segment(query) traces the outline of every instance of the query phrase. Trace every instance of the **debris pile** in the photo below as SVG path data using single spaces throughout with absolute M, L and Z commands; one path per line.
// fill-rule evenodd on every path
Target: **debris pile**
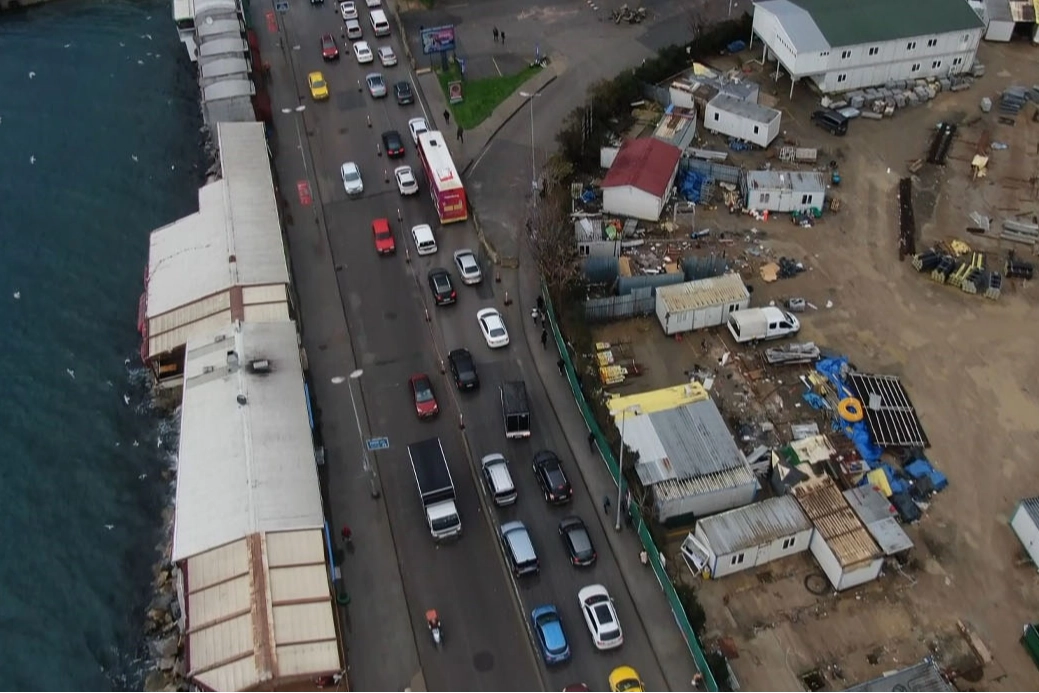
M 849 107 L 853 108 L 860 112 L 861 117 L 874 120 L 893 116 L 897 110 L 925 103 L 936 98 L 938 94 L 948 91 L 953 92 L 965 90 L 973 84 L 974 77 L 978 77 L 984 74 L 984 66 L 976 65 L 971 75 L 959 75 L 940 78 L 909 80 L 898 80 L 889 82 L 883 87 L 875 87 L 848 92 L 838 99 L 822 105 L 838 110 Z
M 989 257 L 985 253 L 974 251 L 964 242 L 956 240 L 949 243 L 940 243 L 912 257 L 912 265 L 918 272 L 930 274 L 931 279 L 937 283 L 958 288 L 965 293 L 984 296 L 991 300 L 997 300 L 1001 295 L 1004 278 L 1019 278 L 1030 279 L 1033 275 L 1034 267 L 1032 263 L 1019 260 L 1012 251 L 1008 253 L 1007 260 L 1001 269 L 993 269 L 988 266 Z

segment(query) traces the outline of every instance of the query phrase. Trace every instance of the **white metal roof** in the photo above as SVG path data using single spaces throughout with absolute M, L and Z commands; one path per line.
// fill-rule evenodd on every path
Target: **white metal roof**
M 324 523 L 295 322 L 245 323 L 216 336 L 192 338 L 187 347 L 182 407 L 173 552 L 173 560 L 177 562 L 258 532 L 320 528 Z M 252 362 L 267 359 L 271 372 L 252 372 Z M 233 366 L 230 351 L 238 360 Z
M 657 295 L 670 313 L 679 313 L 706 307 L 724 305 L 740 302 L 749 299 L 749 293 L 739 274 L 729 273 L 720 276 L 656 288 Z
M 737 98 L 720 92 L 707 104 L 708 108 L 725 112 L 743 118 L 766 125 L 781 117 L 780 111 L 748 101 Z M 707 121 L 707 126 L 710 126 L 710 121 Z
M 303 681 L 309 684 L 317 677 L 342 670 L 337 638 L 323 532 L 317 529 L 251 535 L 188 559 L 183 573 L 187 624 L 187 677 L 207 690 L 226 691 L 276 689 L 278 682 Z
M 192 0 L 173 0 L 172 7 L 172 15 L 175 22 L 194 19 L 194 8 Z
M 255 94 L 255 86 L 251 80 L 243 76 L 238 76 L 219 80 L 202 88 L 203 101 L 208 102 L 223 99 L 227 99 L 239 97 L 249 97 Z
M 746 175 L 747 188 L 752 191 L 761 189 L 769 191 L 784 190 L 799 192 L 826 192 L 826 179 L 823 173 L 812 171 L 749 171 Z
M 251 70 L 249 62 L 243 57 L 215 57 L 217 58 L 204 59 L 199 61 L 199 70 L 201 79 L 213 79 L 235 75 L 248 75 Z
M 718 557 L 734 553 L 813 529 L 812 525 L 793 496 L 785 495 L 766 499 L 762 501 L 698 520 L 698 524 L 707 538 L 712 550 Z
M 787 0 L 760 0 L 754 3 L 755 11 L 764 10 L 772 14 L 776 17 L 781 28 L 792 43 L 797 53 L 826 51 L 832 47 L 821 31 L 809 12 Z
M 193 5 L 194 13 L 196 18 L 215 12 L 226 13 L 238 13 L 238 4 L 237 0 L 193 0 Z
M 205 41 L 200 43 L 198 55 L 204 57 L 225 54 L 243 54 L 247 52 L 248 48 L 248 44 L 244 38 L 231 38 L 217 38 Z

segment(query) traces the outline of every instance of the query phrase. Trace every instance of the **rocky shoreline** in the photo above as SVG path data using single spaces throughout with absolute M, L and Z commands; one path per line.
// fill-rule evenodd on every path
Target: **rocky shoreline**
M 164 538 L 157 548 L 160 557 L 154 567 L 153 591 L 155 595 L 147 608 L 144 627 L 145 637 L 148 641 L 148 653 L 151 664 L 143 684 L 143 691 L 187 691 L 190 687 L 185 675 L 184 644 L 180 627 L 182 616 L 175 585 L 175 568 L 170 561 L 173 523 L 175 509 L 172 496 L 169 504 L 163 513 Z M 175 473 L 172 468 L 162 473 L 171 483 L 175 483 Z

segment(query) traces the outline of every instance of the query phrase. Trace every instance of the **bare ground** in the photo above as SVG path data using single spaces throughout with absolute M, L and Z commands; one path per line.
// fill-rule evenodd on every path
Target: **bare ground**
M 919 249 L 957 237 L 998 260 L 1011 245 L 965 233 L 971 210 L 999 219 L 1038 212 L 1034 181 L 1039 172 L 1039 126 L 1027 108 L 1012 127 L 980 113 L 977 102 L 1011 84 L 1031 85 L 1039 71 L 1039 58 L 1031 46 L 984 44 L 979 54 L 989 73 L 966 92 L 941 94 L 936 100 L 881 122 L 855 121 L 846 137 L 838 140 L 805 125 L 815 102 L 800 84 L 791 103 L 786 97 L 790 83 L 781 81 L 774 93 L 784 116 L 784 137 L 802 145 L 830 148 L 820 160 L 838 159 L 844 183 L 831 192 L 842 200 L 842 209 L 811 229 L 795 227 L 784 217 L 761 222 L 720 211 L 699 213 L 696 226 L 729 231 L 738 242 L 725 247 L 755 291 L 751 304 L 801 295 L 819 307 L 804 314 L 802 337 L 846 354 L 861 369 L 900 376 L 914 401 L 932 444 L 928 456 L 950 478 L 950 487 L 934 499 L 920 523 L 906 530 L 917 545 L 906 573 L 888 572 L 877 582 L 840 595 L 815 596 L 805 588 L 805 577 L 818 571 L 808 554 L 700 585 L 700 595 L 708 614 L 708 640 L 722 639 L 738 656 L 731 665 L 744 690 L 794 690 L 807 688 L 801 676 L 817 670 L 825 688 L 838 689 L 908 665 L 933 652 L 945 668 L 960 673 L 958 685 L 983 690 L 1038 690 L 1039 673 L 1018 641 L 1023 624 L 1039 616 L 1039 577 L 1006 523 L 1018 499 L 1039 494 L 1039 478 L 1031 467 L 1039 442 L 1039 313 L 1036 287 L 1020 281 L 1005 282 L 1001 300 L 993 301 L 936 284 L 898 259 L 896 186 L 911 161 L 925 157 L 931 130 L 943 119 L 962 124 L 947 167 L 924 166 L 913 178 Z M 654 317 L 601 326 L 597 339 L 632 343 L 633 359 L 645 367 L 645 374 L 614 389 L 624 392 L 675 384 L 695 365 L 712 362 L 733 343 L 717 328 L 707 335 L 712 356 L 702 355 L 699 334 L 677 341 L 664 338 Z M 800 276 L 765 285 L 756 274 L 763 259 L 745 252 L 747 246 L 800 259 L 811 269 Z M 985 131 L 991 141 L 1008 143 L 1006 151 L 991 151 L 988 177 L 972 181 L 969 161 Z M 969 624 L 993 656 L 982 672 L 970 672 L 979 660 L 956 629 L 959 621 Z M 730 401 L 746 385 L 719 369 L 719 394 Z M 736 155 L 748 167 L 761 163 L 761 153 Z M 753 357 L 733 362 L 745 374 Z M 750 67 L 751 74 L 771 90 L 770 81 Z M 709 138 L 702 145 L 722 149 L 721 140 Z M 808 414 L 791 409 L 787 402 L 788 420 Z M 748 235 L 752 227 L 764 232 L 764 238 Z M 790 376 L 766 374 L 775 383 Z

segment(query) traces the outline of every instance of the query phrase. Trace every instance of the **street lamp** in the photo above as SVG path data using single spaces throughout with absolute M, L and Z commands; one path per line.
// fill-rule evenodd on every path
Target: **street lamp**
M 621 411 L 621 439 L 618 476 L 618 486 L 617 509 L 615 527 L 616 532 L 621 530 L 621 508 L 622 504 L 623 474 L 623 467 L 625 444 L 625 426 L 628 412 L 633 412 L 637 413 L 639 409 L 638 405 L 632 404 Z
M 350 373 L 348 387 L 350 396 L 351 404 L 361 448 L 362 456 L 362 468 L 368 478 L 371 494 L 373 498 L 377 498 L 379 495 L 375 477 L 374 470 L 370 465 L 364 436 L 361 426 L 353 390 L 353 381 L 358 381 L 364 372 L 363 369 L 359 368 Z M 332 380 L 337 384 L 342 382 L 342 379 L 338 378 Z
M 290 115 L 294 113 L 299 114 L 300 118 L 294 118 L 294 123 L 296 131 L 298 149 L 299 149 L 306 177 L 309 178 L 309 172 L 304 150 L 302 135 L 299 123 L 306 108 L 306 104 L 301 104 L 294 108 L 282 108 L 281 111 L 283 114 Z
M 520 90 L 519 95 L 528 99 L 530 106 L 530 125 L 531 147 L 532 192 L 533 204 L 537 206 L 538 180 L 536 171 L 535 146 L 534 117 L 534 98 L 542 96 L 538 93 L 531 93 Z

